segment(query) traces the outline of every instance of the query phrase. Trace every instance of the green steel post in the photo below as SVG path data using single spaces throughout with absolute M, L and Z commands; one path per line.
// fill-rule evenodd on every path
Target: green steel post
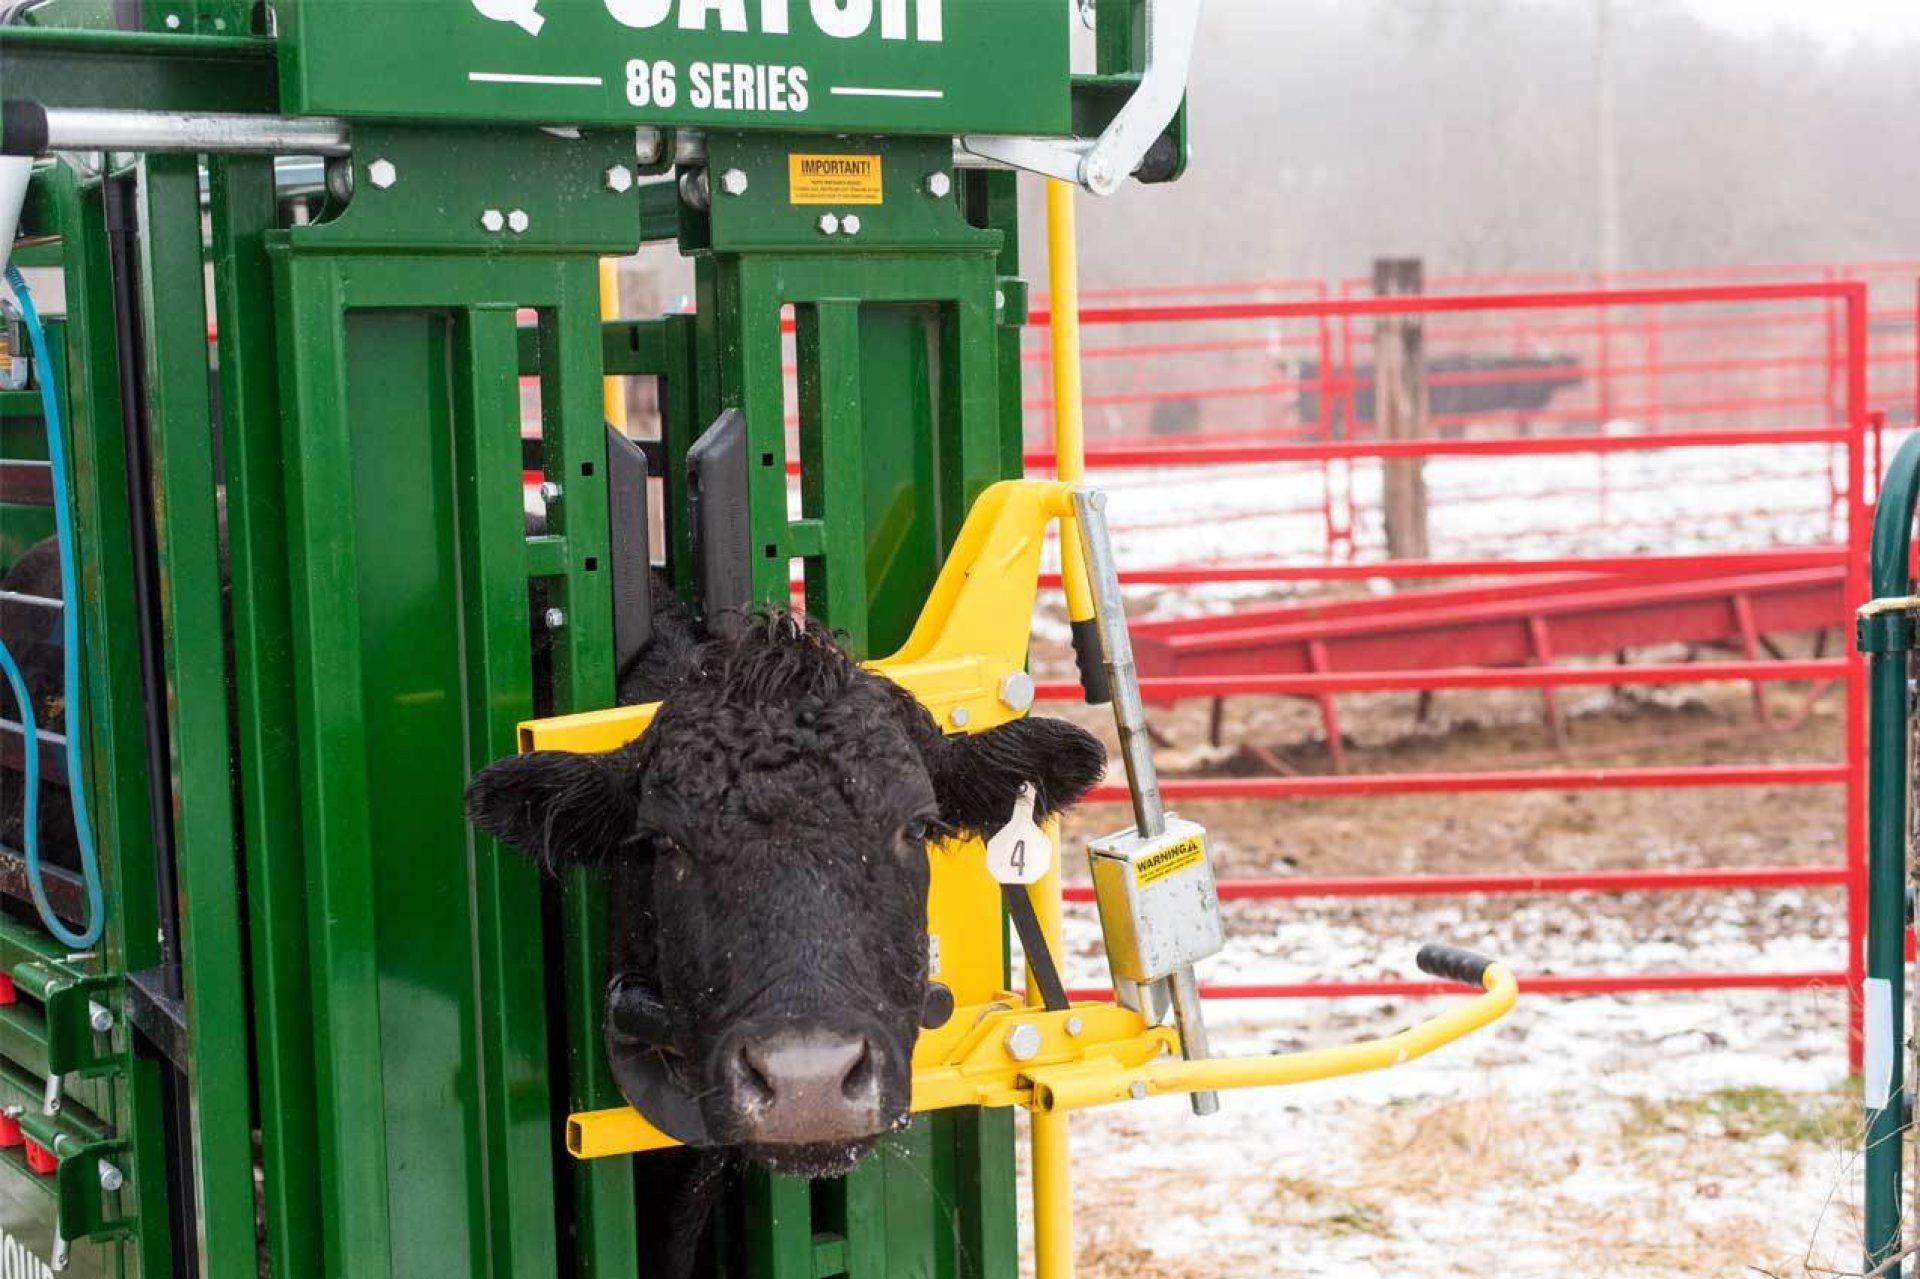
M 1901 1254 L 1903 1143 L 1908 1120 L 1904 1073 L 1905 938 L 1907 929 L 1909 761 L 1909 659 L 1914 647 L 1913 615 L 1897 610 L 1860 620 L 1859 648 L 1870 655 L 1869 838 L 1869 910 L 1866 967 L 1869 1058 L 1877 1041 L 1891 1054 L 1889 1082 L 1881 1105 L 1873 1105 L 1877 1081 L 1869 1080 L 1865 1157 L 1866 1179 L 1865 1234 L 1866 1272 L 1872 1273 Z M 1910 538 L 1920 491 L 1920 438 L 1910 438 L 1898 449 L 1883 482 L 1872 536 L 1872 589 L 1876 599 L 1911 595 Z M 1885 995 L 1879 1008 L 1871 991 L 1877 988 Z
M 230 1241 L 250 1237 L 254 1223 L 253 1155 L 237 858 L 232 810 L 219 526 L 209 384 L 197 165 L 193 156 L 151 158 L 141 176 L 143 326 L 150 347 L 148 392 L 155 476 L 161 597 L 165 629 L 182 972 L 189 1044 L 197 1218 L 203 1274 L 251 1279 L 258 1269 L 250 1250 L 233 1248 Z
M 139 670 L 131 648 L 140 625 L 134 614 L 125 452 L 113 314 L 104 190 L 97 183 L 82 189 L 71 169 L 62 166 L 47 173 L 62 240 L 67 309 L 63 378 L 72 444 L 72 477 L 85 679 L 88 786 L 100 849 L 109 920 L 103 951 L 107 968 L 121 972 L 148 968 L 160 962 L 151 819 L 148 809 Z M 165 1103 L 159 1064 L 131 1056 L 117 1117 L 134 1148 L 123 1200 L 140 1225 L 119 1261 L 123 1274 L 165 1276 L 171 1254 L 169 1194 L 161 1117 Z M 85 1250 L 75 1249 L 75 1269 L 87 1262 Z
M 270 158 L 214 158 L 208 162 L 231 582 L 235 718 L 244 832 L 252 1013 L 260 1118 L 268 1256 L 276 1279 L 313 1279 L 321 1273 L 322 1245 L 313 1104 L 314 1076 L 306 938 L 305 870 L 301 853 L 297 758 L 288 725 L 294 721 L 291 626 L 273 280 L 264 240 L 276 223 L 274 171 Z

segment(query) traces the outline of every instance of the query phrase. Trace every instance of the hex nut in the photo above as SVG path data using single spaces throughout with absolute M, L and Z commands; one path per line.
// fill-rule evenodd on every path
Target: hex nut
M 543 503 L 551 504 L 560 500 L 564 491 L 561 485 L 552 481 L 545 481 L 540 484 L 538 493 Z
M 858 235 L 862 228 L 862 220 L 858 215 L 850 214 L 842 220 L 842 226 L 845 233 L 850 236 Z
M 1145 1100 L 1148 1095 L 1147 1085 L 1142 1081 L 1136 1081 L 1130 1086 L 1129 1095 L 1135 1100 Z
M 832 213 L 827 213 L 820 216 L 817 223 L 818 228 L 823 235 L 832 236 L 839 234 L 841 229 L 840 219 Z
M 488 209 L 483 212 L 480 218 L 480 223 L 483 229 L 491 233 L 501 233 L 506 227 L 506 218 L 502 211 L 495 209 Z
M 959 706 L 954 708 L 950 715 L 950 721 L 956 727 L 965 728 L 970 722 L 970 712 L 966 706 Z
M 384 158 L 377 158 L 367 165 L 368 178 L 374 187 L 385 190 L 393 187 L 397 181 L 397 168 L 392 162 Z
M 529 229 L 530 221 L 528 214 L 524 210 L 516 209 L 508 213 L 508 227 L 515 234 L 523 234 Z
M 1066 1033 L 1071 1037 L 1076 1037 L 1084 1032 L 1084 1022 L 1082 1018 L 1076 1015 L 1069 1017 L 1065 1024 Z
M 1018 1023 L 1008 1031 L 1005 1041 L 1005 1050 L 1013 1060 L 1023 1062 L 1032 1060 L 1039 1055 L 1042 1045 L 1042 1036 L 1039 1028 L 1030 1023 Z
M 1031 676 L 1025 672 L 1015 672 L 1007 675 L 1002 679 L 999 692 L 1000 700 L 1008 709 L 1022 713 L 1030 710 L 1036 699 L 1036 686 Z
M 945 199 L 952 193 L 953 187 L 952 179 L 949 174 L 943 171 L 937 171 L 930 174 L 925 178 L 924 186 L 928 195 L 937 199 Z
M 544 615 L 544 621 L 548 630 L 561 630 L 567 623 L 567 614 L 563 609 L 556 607 L 547 609 Z
M 634 184 L 634 175 L 631 169 L 623 165 L 614 165 L 607 169 L 604 176 L 606 189 L 613 193 L 625 193 L 631 190 Z
M 745 194 L 749 188 L 748 174 L 738 168 L 728 168 L 721 176 L 721 189 L 728 196 L 737 197 Z

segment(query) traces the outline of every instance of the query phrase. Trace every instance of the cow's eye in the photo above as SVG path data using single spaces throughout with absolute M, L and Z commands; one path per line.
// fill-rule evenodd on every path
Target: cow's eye
M 901 837 L 906 843 L 918 845 L 926 843 L 932 832 L 930 823 L 924 820 L 910 821 L 902 830 Z

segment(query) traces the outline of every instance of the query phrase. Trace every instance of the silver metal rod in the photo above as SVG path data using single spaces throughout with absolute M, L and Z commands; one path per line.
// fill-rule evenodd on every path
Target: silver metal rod
M 1180 1032 L 1183 1057 L 1190 1062 L 1210 1058 L 1210 1045 L 1194 971 L 1190 965 L 1175 971 L 1168 980 L 1170 985 L 1175 1019 Z M 1207 1091 L 1190 1093 L 1192 1112 L 1197 1116 L 1207 1116 L 1217 1113 L 1221 1107 L 1218 1092 Z
M 1106 494 L 1082 488 L 1074 494 L 1077 527 L 1087 568 L 1123 759 L 1127 771 L 1137 830 L 1149 839 L 1166 833 L 1166 821 L 1125 614 L 1124 599 L 1105 512 Z M 1202 1061 L 1211 1055 L 1201 1002 L 1192 966 L 1184 966 L 1166 980 L 1185 1059 Z M 1221 1108 L 1217 1092 L 1196 1092 L 1191 1095 L 1192 1112 L 1200 1117 L 1214 1114 Z
M 48 150 L 53 151 L 199 152 L 227 154 L 294 154 L 347 155 L 350 150 L 350 127 L 345 120 L 323 117 L 303 118 L 238 114 L 47 108 Z
M 1106 494 L 1084 488 L 1075 493 L 1076 524 L 1085 556 L 1112 698 L 1122 757 L 1129 781 L 1137 829 L 1146 837 L 1157 837 L 1165 832 L 1165 817 L 1127 625 L 1119 576 L 1105 514 Z

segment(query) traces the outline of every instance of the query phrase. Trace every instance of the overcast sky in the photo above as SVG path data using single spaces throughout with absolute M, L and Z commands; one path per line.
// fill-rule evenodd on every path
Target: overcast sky
M 1877 41 L 1920 37 L 1920 7 L 1911 0 L 1682 0 L 1683 5 L 1712 23 L 1744 31 L 1762 31 L 1782 25 L 1797 26 L 1831 39 Z M 1615 0 L 1617 11 L 1628 14 L 1637 0 Z

